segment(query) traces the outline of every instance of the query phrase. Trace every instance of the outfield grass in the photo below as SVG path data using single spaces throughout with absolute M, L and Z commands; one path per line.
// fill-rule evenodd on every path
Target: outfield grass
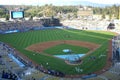
M 69 54 L 65 52 L 63 52 L 64 49 L 68 49 L 72 51 L 73 54 L 84 54 L 88 52 L 90 50 L 87 48 L 79 46 L 75 46 L 68 44 L 60 44 L 49 48 L 43 51 L 46 53 L 53 55 L 60 55 Z
M 45 67 L 46 67 L 47 69 L 48 65 L 45 64 L 49 62 L 49 68 L 61 71 L 65 73 L 66 74 L 70 74 L 74 75 L 79 74 L 85 74 L 93 72 L 101 69 L 105 66 L 106 62 L 106 60 L 107 56 L 100 58 L 98 57 L 102 54 L 105 55 L 107 54 L 108 42 L 114 35 L 114 34 L 110 32 L 98 31 L 91 31 L 73 30 L 66 30 L 57 29 L 53 30 L 49 30 L 33 31 L 32 31 L 20 33 L 6 34 L 0 34 L 0 41 L 10 44 L 13 47 L 29 58 L 33 60 L 39 64 L 41 64 Z M 25 50 L 25 48 L 33 44 L 38 43 L 49 41 L 54 41 L 56 40 L 72 40 L 85 41 L 95 43 L 101 45 L 100 49 L 99 47 L 95 52 L 93 52 L 90 56 L 95 56 L 97 58 L 94 61 L 90 60 L 89 56 L 86 57 L 83 59 L 83 63 L 80 65 L 69 65 L 64 62 L 65 61 L 51 56 L 46 56 L 42 54 L 40 54 L 33 52 Z M 83 69 L 83 72 L 80 73 L 75 70 L 75 66 L 76 67 Z M 69 38 L 64 36 L 66 35 L 66 34 L 72 36 Z M 33 54 L 37 54 L 35 55 L 33 57 Z

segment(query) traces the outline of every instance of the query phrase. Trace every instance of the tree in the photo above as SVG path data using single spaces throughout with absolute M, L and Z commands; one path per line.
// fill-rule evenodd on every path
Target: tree
M 4 9 L 0 8 L 0 17 L 4 17 L 6 14 Z
M 48 5 L 45 5 L 43 9 L 43 15 L 47 17 L 50 17 L 55 15 L 55 10 L 54 12 L 52 4 Z
M 30 19 L 31 20 L 33 20 L 33 16 L 31 14 Z
M 120 15 L 119 8 L 120 6 L 114 5 L 112 6 L 102 8 L 96 7 L 93 8 L 93 13 L 96 14 L 101 14 L 102 16 L 103 19 L 104 17 L 104 15 L 109 15 L 110 20 L 112 18 L 119 19 L 119 13 Z
M 111 21 L 112 17 L 112 14 L 109 14 L 109 18 Z
M 102 19 L 105 19 L 105 14 L 102 14 Z
M 76 12 L 75 14 L 74 12 L 74 18 L 77 18 L 78 17 Z
M 70 15 L 69 13 L 67 16 L 67 17 L 69 20 L 71 16 Z
M 42 17 L 43 15 L 43 13 L 39 13 L 38 12 L 37 17 Z
M 9 14 L 6 14 L 6 20 L 9 20 L 9 16 L 10 18 Z
M 119 10 L 118 8 L 118 16 L 120 20 L 120 6 L 118 6 Z

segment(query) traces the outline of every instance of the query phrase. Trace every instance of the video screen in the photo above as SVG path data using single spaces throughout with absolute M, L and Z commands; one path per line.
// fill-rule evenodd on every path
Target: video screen
M 24 12 L 22 11 L 12 11 L 11 14 L 11 16 L 13 19 L 18 18 L 24 18 Z

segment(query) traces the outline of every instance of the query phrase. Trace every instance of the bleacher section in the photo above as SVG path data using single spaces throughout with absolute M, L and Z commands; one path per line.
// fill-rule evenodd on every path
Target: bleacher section
M 4 34 L 7 33 L 21 32 L 27 31 L 30 30 L 39 30 L 42 26 L 43 28 L 42 22 L 40 21 L 20 21 L 22 22 L 18 21 L 20 22 L 17 21 L 15 22 L 0 22 L 0 33 Z

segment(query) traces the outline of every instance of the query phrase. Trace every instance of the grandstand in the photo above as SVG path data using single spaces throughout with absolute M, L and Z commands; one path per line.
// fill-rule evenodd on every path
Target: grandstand
M 112 42 L 112 47 L 113 57 L 113 61 L 118 62 L 120 62 L 120 35 L 113 37 Z
M 5 33 L 21 32 L 24 32 L 30 30 L 39 30 L 42 26 L 43 28 L 42 22 L 40 21 L 22 21 L 20 22 L 17 21 L 13 22 L 0 22 L 0 33 L 4 34 Z

